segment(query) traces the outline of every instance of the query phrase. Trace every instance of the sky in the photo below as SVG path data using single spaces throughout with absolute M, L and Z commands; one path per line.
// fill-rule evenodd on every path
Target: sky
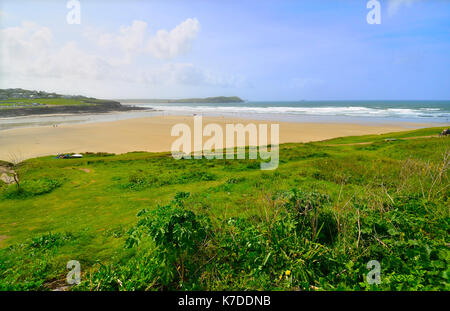
M 158 0 L 152 1 L 80 0 L 80 23 L 68 23 L 67 15 L 72 13 L 73 7 L 67 8 L 68 0 L 1 0 L 0 5 L 0 88 L 22 88 L 106 98 L 175 98 L 221 96 L 239 96 L 247 100 L 269 101 L 276 100 L 450 100 L 450 0 L 380 0 L 381 24 L 368 24 L 366 17 L 369 11 L 366 0 L 272 0 L 226 0 Z

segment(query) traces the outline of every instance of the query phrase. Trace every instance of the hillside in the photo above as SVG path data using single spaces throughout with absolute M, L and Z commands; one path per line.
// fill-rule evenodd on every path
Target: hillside
M 78 95 L 63 95 L 52 92 L 39 91 L 33 90 L 29 90 L 18 88 L 11 88 L 9 89 L 0 89 L 0 100 L 17 99 L 49 99 L 54 98 L 52 99 L 59 98 L 69 99 L 86 100 L 95 100 L 95 98 Z
M 79 260 L 82 268 L 82 283 L 72 289 L 81 290 L 280 290 L 448 290 L 449 238 L 449 180 L 450 138 L 435 136 L 443 129 L 433 128 L 401 133 L 343 138 L 307 144 L 285 144 L 280 147 L 280 167 L 274 171 L 260 171 L 259 160 L 175 160 L 167 153 L 87 154 L 81 159 L 60 159 L 45 157 L 27 160 L 20 167 L 21 191 L 14 184 L 0 186 L 0 289 L 52 289 L 64 284 L 69 260 Z M 377 259 L 381 266 L 381 285 L 366 283 L 367 262 Z
M 103 113 L 117 111 L 142 110 L 146 108 L 120 105 L 120 102 L 76 95 L 76 96 L 56 94 L 57 93 L 49 93 L 41 91 L 33 91 L 21 89 L 0 89 L 0 117 L 11 117 L 33 115 L 56 114 L 91 113 Z

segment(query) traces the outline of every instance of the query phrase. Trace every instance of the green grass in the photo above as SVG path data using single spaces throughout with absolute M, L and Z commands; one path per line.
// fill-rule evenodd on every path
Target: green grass
M 46 157 L 27 160 L 21 168 L 22 189 L 19 193 L 15 186 L 0 185 L 0 236 L 5 237 L 0 245 L 0 289 L 50 289 L 64 283 L 67 261 L 80 260 L 83 282 L 73 289 L 86 290 L 166 290 L 178 289 L 323 290 L 449 290 L 448 276 L 449 250 L 449 199 L 448 160 L 450 139 L 437 137 L 409 139 L 400 138 L 436 135 L 443 129 L 434 128 L 392 134 L 349 137 L 308 144 L 285 144 L 280 147 L 280 165 L 276 171 L 261 171 L 257 160 L 174 160 L 168 153 L 88 154 L 82 159 L 57 159 Z M 378 260 L 381 264 L 381 285 L 368 285 L 365 281 L 368 260 Z M 366 145 L 347 145 L 361 142 L 374 142 Z M 396 138 L 400 140 L 387 142 L 384 138 Z
M 426 128 L 415 130 L 410 131 L 398 132 L 376 135 L 352 136 L 342 137 L 323 141 L 316 143 L 320 145 L 325 144 L 347 144 L 354 143 L 375 142 L 384 141 L 385 139 L 389 139 L 393 138 L 397 139 L 418 137 L 427 136 L 437 136 L 444 129 L 440 127 L 435 127 L 433 128 Z
M 16 99 L 0 100 L 0 106 L 13 106 L 14 104 L 19 105 L 23 104 L 31 106 L 32 103 L 38 103 L 43 105 L 54 106 L 80 105 L 88 105 L 92 104 L 81 100 L 75 99 L 53 98 L 54 99 L 44 98 L 40 99 L 38 98 L 36 99 Z

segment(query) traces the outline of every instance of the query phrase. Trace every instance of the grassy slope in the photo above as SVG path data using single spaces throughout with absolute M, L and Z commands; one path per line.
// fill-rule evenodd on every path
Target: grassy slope
M 37 103 L 52 106 L 56 106 L 77 105 L 88 105 L 89 103 L 76 99 L 52 98 L 54 99 L 42 98 L 43 99 L 36 98 L 38 99 L 15 99 L 1 100 L 0 102 L 0 106 L 11 106 L 16 103 L 23 103 L 28 104 Z
M 210 218 L 213 226 L 219 229 L 223 220 L 238 216 L 256 224 L 263 223 L 266 216 L 275 212 L 273 196 L 293 188 L 326 194 L 330 197 L 327 207 L 341 223 L 331 244 L 321 243 L 334 254 L 333 262 L 346 258 L 341 270 L 352 270 L 347 265 L 361 257 L 361 244 L 366 243 L 368 248 L 391 243 L 390 239 L 380 236 L 382 243 L 357 238 L 356 207 L 362 204 L 368 208 L 368 216 L 374 211 L 396 209 L 396 203 L 407 197 L 418 197 L 425 206 L 433 206 L 431 218 L 425 218 L 424 222 L 438 223 L 448 234 L 448 171 L 429 192 L 444 153 L 450 149 L 449 138 L 423 138 L 385 142 L 385 138 L 399 138 L 434 135 L 441 130 L 435 128 L 392 134 L 342 138 L 309 144 L 287 144 L 280 147 L 280 167 L 275 171 L 264 172 L 259 170 L 259 162 L 248 160 L 173 160 L 169 154 L 131 153 L 114 156 L 89 155 L 82 159 L 59 160 L 49 157 L 28 160 L 22 170 L 23 187 L 27 192 L 19 197 L 12 186 L 0 188 L 0 236 L 8 237 L 1 242 L 0 259 L 1 288 L 46 288 L 51 281 L 64 279 L 67 260 L 78 259 L 84 272 L 97 264 L 119 263 L 133 255 L 136 250 L 123 249 L 127 236 L 126 231 L 136 224 L 136 213 L 145 208 L 153 209 L 158 205 L 168 204 L 177 192 L 183 191 L 192 193 L 184 204 L 187 209 Z M 320 285 L 319 277 L 310 277 L 308 283 L 275 284 L 270 275 L 279 275 L 280 271 L 267 271 L 256 282 L 252 276 L 256 274 L 250 266 L 243 281 L 227 283 L 225 275 L 218 283 L 202 281 L 188 288 L 224 289 L 234 288 L 267 289 L 274 288 L 293 289 L 306 286 L 318 286 L 325 289 L 333 289 L 332 281 Z M 63 234 L 54 239 L 62 243 L 55 246 L 33 248 L 31 239 L 44 236 L 49 232 Z M 440 228 L 428 233 L 437 248 L 449 242 L 448 235 L 440 233 Z M 294 272 L 298 263 L 277 257 L 271 253 L 269 262 L 274 261 L 272 270 L 284 260 L 283 269 L 288 268 Z M 343 280 L 343 288 L 356 288 L 358 281 Z M 176 281 L 154 288 L 179 288 Z M 372 141 L 376 143 L 365 145 L 337 145 Z M 216 267 L 206 269 L 205 274 L 217 274 Z M 439 289 L 449 288 L 440 281 L 439 285 L 429 286 Z M 382 219 L 384 214 L 374 217 Z M 416 233 L 402 232 L 407 235 Z

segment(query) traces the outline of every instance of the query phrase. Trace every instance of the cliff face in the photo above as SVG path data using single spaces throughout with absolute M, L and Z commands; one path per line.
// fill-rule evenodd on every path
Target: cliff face
M 0 109 L 0 117 L 12 117 L 34 115 L 57 114 L 65 114 L 88 113 L 103 113 L 119 111 L 146 110 L 149 108 L 136 107 L 132 106 L 122 106 L 119 102 L 113 101 L 104 101 L 100 103 L 96 102 L 89 105 L 71 105 L 32 107 L 10 108 L 6 108 Z

